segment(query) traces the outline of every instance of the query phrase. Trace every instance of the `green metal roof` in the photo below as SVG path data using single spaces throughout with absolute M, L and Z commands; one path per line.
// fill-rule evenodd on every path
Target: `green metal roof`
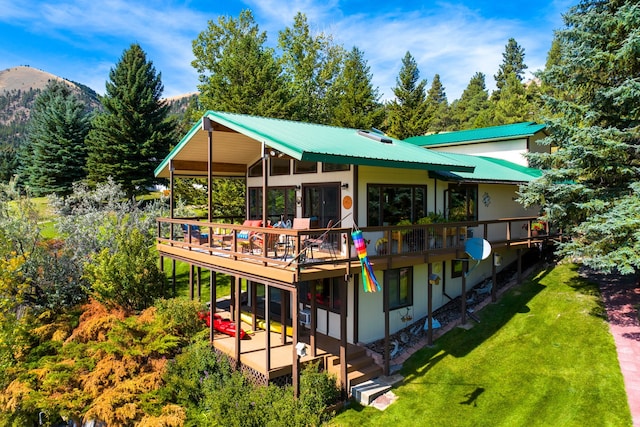
M 229 129 L 245 137 L 237 137 L 238 141 L 242 140 L 246 142 L 248 138 L 301 161 L 313 161 L 413 169 L 471 172 L 473 167 L 463 162 L 453 159 L 449 154 L 430 151 L 409 143 L 370 131 L 367 132 L 370 137 L 365 136 L 357 129 L 344 128 L 239 114 L 211 111 L 207 111 L 204 116 L 213 122 L 225 127 L 227 136 Z M 190 144 L 203 144 L 203 134 L 207 133 L 198 122 L 155 170 L 155 175 L 165 174 L 171 160 Z M 214 149 L 222 149 L 215 142 L 221 139 L 213 136 Z M 232 144 L 228 147 L 221 147 L 230 152 L 235 149 Z M 205 160 L 192 158 L 187 160 Z
M 453 158 L 471 165 L 475 167 L 473 172 L 455 172 L 439 171 L 434 173 L 441 179 L 448 180 L 474 182 L 497 183 L 514 183 L 518 184 L 530 182 L 542 176 L 541 170 L 520 165 L 506 160 L 489 157 L 449 153 L 448 155 Z
M 456 144 L 474 142 L 481 142 L 495 140 L 504 140 L 521 138 L 531 136 L 547 128 L 544 124 L 537 124 L 533 121 L 513 124 L 451 132 L 446 132 L 422 136 L 417 136 L 408 138 L 404 141 L 423 147 L 431 147 L 439 145 Z

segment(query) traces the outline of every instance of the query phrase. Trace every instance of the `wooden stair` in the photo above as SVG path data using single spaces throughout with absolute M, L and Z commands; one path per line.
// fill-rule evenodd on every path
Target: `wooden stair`
M 382 375 L 382 367 L 376 364 L 372 358 L 367 356 L 365 348 L 360 348 L 347 354 L 347 390 L 351 390 L 353 386 Z M 327 368 L 328 372 L 335 374 L 340 382 L 341 368 L 341 362 L 339 356 L 332 355 L 327 358 Z

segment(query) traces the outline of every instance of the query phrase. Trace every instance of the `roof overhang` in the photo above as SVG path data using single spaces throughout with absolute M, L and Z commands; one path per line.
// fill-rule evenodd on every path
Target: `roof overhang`
M 439 171 L 473 172 L 474 167 L 450 157 L 446 154 L 427 150 L 405 142 L 370 132 L 363 132 L 358 130 L 222 112 L 209 111 L 190 130 L 155 170 L 156 177 L 169 177 L 172 170 L 175 176 L 190 177 L 208 176 L 209 139 L 211 135 L 212 176 L 244 177 L 248 167 L 270 152 L 301 161 L 322 162 Z

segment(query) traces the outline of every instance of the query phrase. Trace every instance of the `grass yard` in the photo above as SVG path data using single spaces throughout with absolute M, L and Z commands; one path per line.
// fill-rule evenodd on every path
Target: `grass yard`
M 188 298 L 190 296 L 189 281 L 189 264 L 184 262 L 176 261 L 176 296 Z M 230 295 L 230 277 L 219 273 L 217 277 L 216 296 L 218 298 Z M 210 291 L 209 282 L 209 269 L 201 269 L 201 301 L 204 303 L 209 302 Z M 171 259 L 165 258 L 164 263 L 164 269 L 167 279 L 167 283 L 169 288 L 170 296 L 172 296 L 172 263 Z M 194 268 L 194 298 L 198 300 L 197 281 L 197 268 Z M 247 290 L 243 281 L 242 286 L 243 290 Z
M 335 426 L 582 426 L 631 426 L 632 422 L 613 339 L 609 333 L 604 308 L 600 300 L 598 286 L 579 277 L 576 265 L 560 265 L 541 272 L 524 283 L 509 290 L 497 303 L 488 305 L 480 314 L 481 322 L 468 330 L 457 328 L 437 340 L 433 348 L 423 348 L 406 362 L 402 371 L 405 381 L 393 390 L 399 399 L 383 412 L 371 407 L 353 406 L 337 416 L 331 424 Z

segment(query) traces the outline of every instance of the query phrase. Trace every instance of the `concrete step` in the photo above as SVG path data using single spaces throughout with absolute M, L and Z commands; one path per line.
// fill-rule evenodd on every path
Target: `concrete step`
M 384 394 L 391 389 L 391 385 L 380 383 L 374 380 L 368 380 L 351 387 L 351 394 L 356 401 L 363 405 L 367 406 L 371 404 L 376 398 Z

